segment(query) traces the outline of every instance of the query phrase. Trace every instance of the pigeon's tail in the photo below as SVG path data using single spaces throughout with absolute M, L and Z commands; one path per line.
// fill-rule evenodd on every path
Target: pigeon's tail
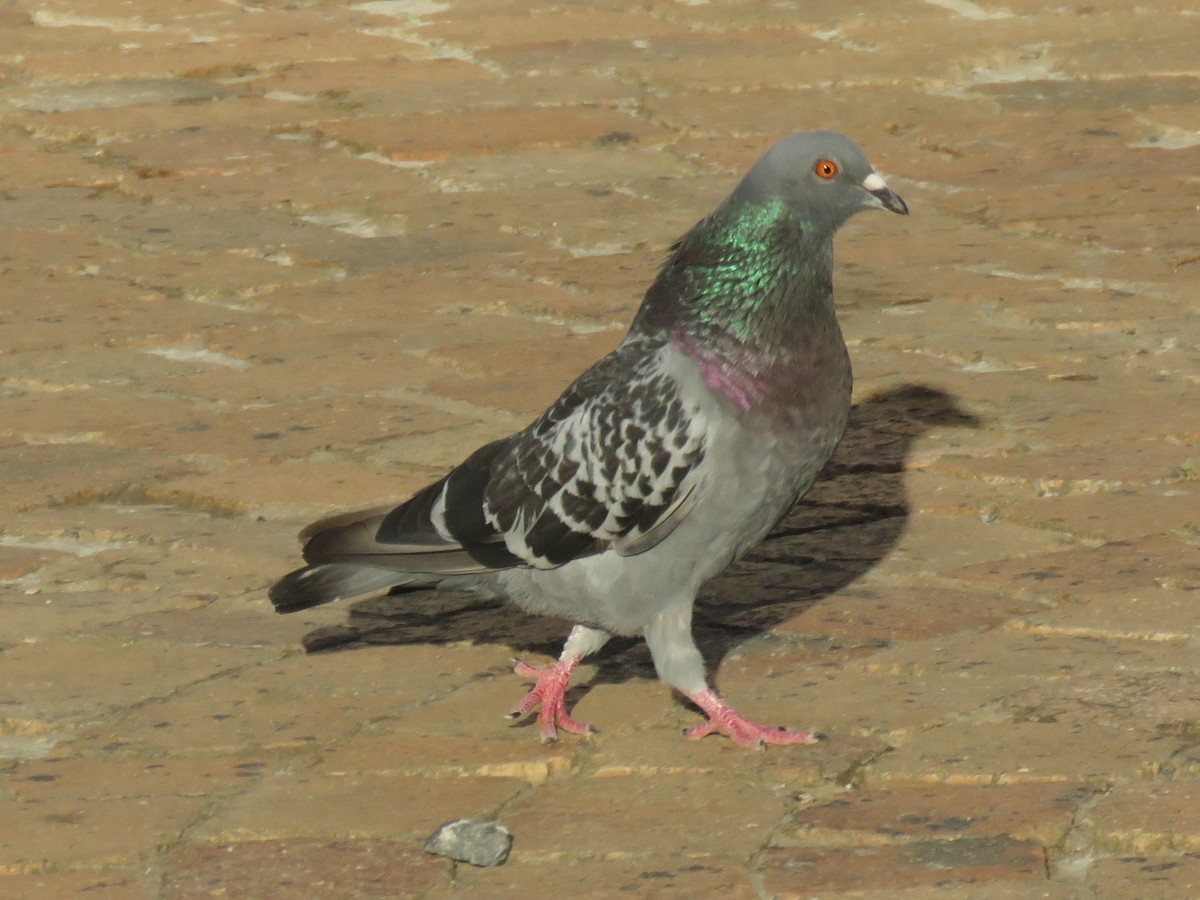
M 399 507 L 382 507 L 343 514 L 312 523 L 300 534 L 306 566 L 283 577 L 268 592 L 277 612 L 289 612 L 398 586 L 433 587 L 462 578 L 510 567 L 521 562 L 508 551 L 499 533 L 487 526 L 482 509 L 486 467 L 501 445 L 500 441 L 481 449 L 465 464 L 440 481 L 428 486 Z M 446 519 L 447 490 L 468 510 L 467 521 L 477 527 L 460 540 L 449 536 L 434 523 L 435 509 L 439 521 Z
M 417 576 L 395 570 L 353 563 L 334 562 L 307 566 L 287 574 L 269 589 L 269 598 L 278 613 L 290 613 L 322 604 L 407 584 L 420 583 L 424 580 Z

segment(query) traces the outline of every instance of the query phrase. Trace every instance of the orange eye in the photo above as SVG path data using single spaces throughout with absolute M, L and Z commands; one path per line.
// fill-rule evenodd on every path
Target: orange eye
M 839 170 L 838 166 L 834 161 L 827 159 L 822 159 L 817 162 L 814 168 L 815 175 L 823 179 L 831 179 L 837 175 Z

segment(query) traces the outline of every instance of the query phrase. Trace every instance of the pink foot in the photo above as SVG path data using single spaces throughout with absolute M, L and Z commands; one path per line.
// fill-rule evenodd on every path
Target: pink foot
M 595 733 L 595 729 L 591 725 L 577 721 L 566 712 L 565 695 L 572 673 L 579 664 L 581 657 L 568 657 L 558 661 L 553 667 L 537 668 L 522 661 L 516 663 L 514 670 L 521 677 L 533 679 L 535 686 L 507 716 L 513 719 L 523 718 L 539 707 L 538 719 L 540 736 L 544 744 L 557 741 L 557 728 L 575 734 Z
M 714 733 L 726 735 L 738 745 L 749 748 L 762 749 L 767 744 L 815 744 L 821 739 L 814 733 L 789 731 L 782 728 L 767 728 L 751 722 L 728 706 L 714 690 L 707 689 L 699 693 L 686 695 L 709 717 L 706 722 L 688 729 L 686 733 L 690 739 L 697 740 Z

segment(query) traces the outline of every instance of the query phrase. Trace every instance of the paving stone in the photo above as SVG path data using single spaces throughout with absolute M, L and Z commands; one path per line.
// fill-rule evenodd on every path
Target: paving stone
M 580 42 L 581 36 L 602 35 L 608 40 L 650 41 L 685 31 L 682 27 L 651 14 L 649 9 L 566 9 L 549 16 L 544 11 L 524 10 L 457 18 L 447 17 L 424 26 L 422 35 L 476 48 L 518 47 L 544 45 L 568 46 Z
M 389 773 L 450 777 L 517 778 L 536 785 L 566 774 L 577 765 L 580 749 L 577 743 L 563 741 L 553 745 L 544 745 L 527 739 L 528 735 L 512 736 L 459 737 L 443 734 L 431 735 L 409 734 L 383 729 L 369 730 L 316 751 L 321 765 L 330 772 L 338 774 Z
M 188 609 L 196 605 L 194 600 L 153 593 L 130 595 L 126 592 L 96 591 L 58 591 L 41 585 L 43 565 L 36 565 L 13 578 L 28 586 L 6 598 L 0 613 L 0 627 L 9 641 L 31 643 L 46 642 L 52 637 L 99 629 L 103 626 L 126 621 L 132 615 L 158 616 L 179 609 Z
M 1114 541 L 1103 546 L 1035 556 L 970 567 L 948 574 L 978 585 L 1008 585 L 1010 590 L 1038 597 L 1052 598 L 1085 597 L 1095 592 L 1094 574 L 1100 565 L 1106 573 L 1105 589 L 1135 591 L 1156 587 L 1177 587 L 1186 589 L 1195 584 L 1200 572 L 1187 542 L 1167 535 L 1155 534 L 1132 541 Z
M 252 754 L 191 757 L 113 757 L 101 759 L 90 755 L 70 756 L 70 745 L 64 745 L 65 753 L 26 763 L 10 771 L 6 780 L 13 798 L 32 805 L 75 800 L 96 801 L 140 798 L 149 799 L 171 796 L 209 799 L 239 792 L 271 770 L 274 760 Z
M 1154 896 L 1172 900 L 1184 900 L 1193 896 L 1200 887 L 1200 857 L 1193 855 L 1127 856 L 1097 860 L 1088 868 L 1088 888 L 1103 900 L 1134 896 Z
M 893 898 L 953 898 L 957 900 L 1034 900 L 1083 900 L 1092 896 L 1091 889 L 1074 884 L 1015 879 L 969 883 L 942 882 L 916 887 L 889 887 L 863 890 L 855 889 L 849 894 L 859 900 L 889 900 Z
M 493 83 L 499 80 L 500 76 L 466 60 L 446 57 L 427 59 L 413 59 L 397 54 L 386 58 L 298 61 L 285 67 L 264 72 L 249 83 L 254 90 L 265 95 L 278 94 L 311 98 L 324 98 L 344 103 L 351 102 L 360 107 L 373 96 L 398 97 L 404 93 L 397 85 L 423 84 L 426 89 L 437 85 L 478 82 Z M 420 45 L 413 44 L 402 48 L 411 52 L 420 52 Z
M 256 896 L 319 896 L 333 898 L 396 897 L 396 891 L 427 897 L 450 896 L 450 864 L 425 854 L 416 844 L 396 841 L 360 839 L 329 839 L 294 838 L 184 844 L 173 850 L 168 859 L 162 887 L 173 898 L 205 898 L 230 891 Z
M 428 465 L 408 465 L 396 470 L 380 463 L 364 469 L 363 464 L 338 458 L 309 460 L 289 460 L 284 463 L 248 463 L 219 467 L 216 471 L 183 473 L 144 489 L 144 496 L 154 502 L 207 506 L 216 510 L 287 520 L 293 524 L 292 532 L 298 534 L 305 516 L 312 518 L 324 512 L 331 514 L 351 508 L 370 508 L 392 500 L 402 499 L 446 473 L 448 464 L 435 468 Z M 299 542 L 291 541 L 288 547 L 297 548 Z M 265 579 L 255 587 L 267 587 Z
M 182 746 L 220 750 L 266 747 L 313 748 L 351 736 L 373 721 L 416 718 L 431 699 L 471 681 L 479 672 L 504 657 L 492 652 L 484 662 L 470 660 L 478 654 L 449 648 L 417 647 L 404 648 L 382 647 L 315 655 L 294 655 L 284 660 L 250 668 L 229 669 L 228 681 L 209 679 L 128 712 L 118 732 L 121 742 L 150 753 Z M 394 675 L 394 666 L 408 653 L 415 671 L 400 681 Z M 304 698 L 316 696 L 320 702 L 305 702 Z
M 221 0 L 19 0 L 0 11 L 0 393 L 3 532 L 0 536 L 0 766 L 4 773 L 0 896 L 338 895 L 342 896 L 594 894 L 1008 898 L 1195 897 L 1194 791 L 1197 778 L 1195 620 L 1195 394 L 1200 235 L 1194 22 L 1177 3 L 1048 8 L 1031 0 L 783 5 L 652 0 L 635 8 L 571 8 L 523 2 L 230 4 Z M 768 543 L 703 591 L 696 632 L 719 688 L 747 714 L 824 731 L 821 744 L 747 754 L 717 738 L 691 743 L 679 734 L 699 715 L 656 681 L 644 644 L 616 642 L 580 675 L 571 702 L 601 733 L 546 746 L 500 717 L 524 691 L 507 658 L 556 655 L 567 625 L 455 595 L 376 598 L 275 617 L 264 588 L 297 560 L 294 532 L 319 515 L 401 499 L 447 471 L 469 449 L 520 427 L 620 337 L 669 244 L 723 198 L 748 164 L 780 135 L 810 126 L 852 133 L 911 206 L 910 218 L 860 217 L 838 237 L 837 302 L 858 377 L 851 427 L 825 478 Z M 419 842 L 448 818 L 496 816 L 521 822 L 506 866 L 464 873 L 420 852 Z
M 881 651 L 843 665 L 828 668 L 789 662 L 786 654 L 780 655 L 767 679 L 760 670 L 744 674 L 735 662 L 726 666 L 717 681 L 723 692 L 748 715 L 769 717 L 835 736 L 872 737 L 886 742 L 906 741 L 922 731 L 957 719 L 968 711 L 988 707 L 1029 684 L 1028 676 L 1008 671 L 992 671 L 989 677 L 938 677 L 915 671 L 904 671 L 870 662 L 885 652 Z
M 229 89 L 207 83 L 182 79 L 174 80 L 143 79 L 114 82 L 97 82 L 60 88 L 46 88 L 25 94 L 19 103 L 22 107 L 39 112 L 58 112 L 77 109 L 100 108 L 106 109 L 164 103 L 197 102 L 217 99 L 229 93 Z
M 154 135 L 168 129 L 209 132 L 249 125 L 284 131 L 301 128 L 313 118 L 313 112 L 300 104 L 268 97 L 246 96 L 221 84 L 196 82 L 195 97 L 186 96 L 189 84 L 186 80 L 134 79 L 93 83 L 55 90 L 37 102 L 52 107 L 48 112 L 17 117 L 17 121 L 44 139 L 66 142 L 89 141 L 101 144 Z M 233 169 L 214 146 L 215 155 L 193 169 L 156 168 L 145 164 L 132 167 L 132 178 L 120 178 L 131 194 L 146 192 L 157 178 L 218 176 Z M 97 162 L 123 155 L 120 143 L 97 153 Z M 208 180 L 204 189 L 191 194 L 198 199 L 208 194 L 211 204 L 213 182 Z M 160 83 L 165 89 L 160 99 L 150 92 Z M 179 100 L 169 100 L 171 91 L 184 95 Z M 120 109 L 120 116 L 113 115 L 112 108 Z M 180 141 L 182 149 L 191 142 Z
M 6 896 L 19 897 L 56 897 L 85 896 L 101 900 L 149 900 L 156 895 L 156 889 L 143 881 L 142 872 L 136 867 L 131 866 L 124 869 L 112 867 L 99 871 L 84 871 L 63 873 L 51 872 L 24 874 L 0 874 L 0 889 Z
M 881 741 L 838 734 L 825 736 L 818 744 L 792 747 L 770 747 L 755 756 L 731 753 L 724 743 L 712 740 L 692 741 L 683 736 L 684 726 L 695 724 L 697 720 L 681 718 L 679 727 L 648 729 L 609 737 L 605 734 L 586 755 L 584 771 L 598 778 L 637 778 L 667 775 L 723 776 L 792 790 L 819 785 L 847 783 L 865 762 L 881 754 L 887 747 Z M 807 722 L 789 722 L 794 727 L 803 727 Z
M 889 888 L 894 884 L 938 886 L 1028 880 L 1026 896 L 1033 896 L 1045 878 L 1045 857 L 1043 848 L 1034 841 L 1019 841 L 1003 836 L 942 841 L 927 841 L 888 847 L 824 848 L 779 848 L 766 851 L 761 861 L 763 883 L 769 895 L 784 898 L 830 895 L 852 890 Z
M 278 459 L 281 454 L 276 448 L 286 439 L 289 451 L 302 458 L 321 451 L 338 451 L 373 440 L 382 440 L 413 432 L 434 431 L 463 424 L 463 420 L 446 412 L 415 404 L 405 404 L 373 398 L 345 398 L 331 397 L 296 403 L 283 403 L 247 409 L 212 412 L 196 412 L 181 419 L 160 424 L 147 422 L 139 427 L 132 426 L 110 436 L 114 444 L 138 443 L 170 456 L 179 453 L 183 446 L 190 446 L 199 454 L 225 457 L 231 461 Z M 341 438 L 330 442 L 328 427 Z
M 1200 848 L 1200 805 L 1196 803 L 1199 789 L 1194 783 L 1148 783 L 1120 785 L 1086 810 L 1081 818 L 1081 824 L 1094 832 L 1097 847 L 1109 854 L 1140 855 L 1150 856 L 1177 853 L 1196 853 Z
M 1072 826 L 1077 806 L 1092 795 L 1083 785 L 1059 782 L 979 786 L 953 785 L 921 786 L 898 786 L 888 789 L 850 792 L 793 814 L 786 827 L 773 835 L 774 846 L 869 846 L 937 840 L 951 841 L 1007 834 L 1019 840 L 1033 840 L 1049 848 L 1060 843 Z
M 1020 500 L 1006 505 L 1000 513 L 1003 517 L 1028 525 L 1066 530 L 1077 536 L 1108 541 L 1130 541 L 1148 533 L 1160 532 L 1187 533 L 1196 528 L 1197 488 L 1191 483 L 1182 480 L 1155 485 L 1133 486 L 1091 493 L 1041 496 L 1033 500 Z
M 1017 721 L 1047 723 L 1103 725 L 1130 731 L 1137 730 L 1154 735 L 1159 743 L 1177 743 L 1183 747 L 1191 743 L 1190 724 L 1197 718 L 1199 699 L 1192 673 L 1172 672 L 1135 673 L 1118 671 L 1076 677 L 1054 678 L 1006 697 L 999 706 Z
M 655 680 L 626 676 L 623 667 L 607 666 L 602 661 L 590 671 L 580 670 L 572 681 L 580 687 L 578 700 L 572 712 L 608 737 L 629 736 L 635 741 L 664 733 L 677 738 L 688 716 L 669 690 Z M 611 746 L 611 741 L 605 741 L 605 746 Z
M 11 801 L 6 804 L 6 821 L 0 841 L 7 871 L 19 873 L 75 867 L 126 866 L 149 857 L 169 834 L 177 836 L 198 818 L 210 801 L 202 797 L 161 796 L 150 799 L 132 798 L 90 801 L 77 798 Z M 98 877 L 94 883 L 104 883 Z
M 1009 620 L 1005 626 L 1014 631 L 1048 635 L 1071 635 L 1102 638 L 1117 638 L 1172 642 L 1185 642 L 1197 638 L 1197 628 L 1186 614 L 1195 607 L 1193 592 L 1187 589 L 1152 588 L 1134 593 L 1120 592 L 1102 594 L 1086 599 L 1083 603 L 1066 605 L 1053 610 Z
M 144 612 L 153 607 L 152 595 L 158 594 L 158 609 L 194 610 L 218 597 L 242 595 L 248 587 L 262 589 L 261 560 L 247 554 L 229 554 L 227 559 L 216 550 L 178 549 L 165 553 L 152 546 L 123 546 L 115 545 L 94 555 L 72 554 L 45 566 L 35 573 L 27 590 L 37 590 L 50 595 L 83 592 L 96 594 L 135 595 L 130 611 Z M 169 557 L 169 585 L 148 581 L 150 571 L 164 564 L 164 557 Z M 205 577 L 219 558 L 228 568 L 215 582 Z M 115 628 L 120 621 L 119 617 L 111 623 Z
M 112 173 L 106 172 L 91 159 L 68 152 L 48 152 L 44 145 L 31 139 L 27 134 L 6 128 L 2 130 L 5 149 L 5 170 L 0 175 L 0 182 L 6 189 L 35 186 L 41 189 L 63 184 L 85 184 L 97 189 L 115 186 L 117 178 Z
M 299 837 L 409 839 L 422 842 L 440 824 L 460 817 L 485 818 L 519 795 L 528 783 L 514 778 L 471 779 L 467 778 L 431 779 L 427 777 L 369 773 L 336 775 L 324 773 L 319 767 L 299 772 L 272 774 L 236 798 L 216 804 L 212 815 L 194 830 L 194 839 L 221 842 Z M 514 834 L 521 831 L 513 825 Z
M 944 588 L 880 583 L 864 585 L 860 582 L 823 599 L 800 614 L 774 627 L 776 633 L 829 637 L 846 641 L 890 643 L 903 640 L 928 638 L 967 629 L 989 629 L 1025 611 L 1034 612 L 1034 605 L 1008 596 L 991 593 L 979 594 Z
M 950 678 L 999 676 L 1000 671 L 1019 673 L 1031 679 L 1106 674 L 1113 671 L 1191 673 L 1194 667 L 1185 649 L 1176 642 L 1164 641 L 1134 642 L 1069 635 L 1041 635 L 1004 630 L 988 632 L 964 632 L 946 639 L 935 638 L 891 648 L 857 661 L 855 665 L 868 672 L 896 674 L 909 673 Z
M 49 547 L 21 546 L 19 536 L 8 536 L 9 544 L 5 546 L 0 546 L 0 577 L 8 581 L 19 581 L 51 561 L 61 557 L 63 551 L 57 551 Z
M 1084 782 L 1103 785 L 1112 780 L 1149 778 L 1163 769 L 1175 748 L 1153 733 L 1137 732 L 1089 722 L 1009 722 L 1003 723 L 985 722 L 949 729 L 939 728 L 915 736 L 873 765 L 865 777 L 869 786 L 894 783 L 929 782 L 972 785 L 1017 784 L 1031 782 Z M 1073 748 L 1086 746 L 1090 751 L 1083 757 Z
M 968 566 L 984 557 L 1025 559 L 1056 550 L 1068 550 L 1075 542 L 1051 531 L 1021 527 L 1001 521 L 988 522 L 977 516 L 970 517 L 925 515 L 911 519 L 902 540 L 898 543 L 888 563 L 927 577 L 933 575 L 951 575 L 962 566 Z M 952 535 L 962 535 L 966 540 L 951 553 L 943 552 Z
M 462 737 L 496 738 L 515 733 L 521 734 L 528 740 L 536 740 L 536 717 L 514 722 L 505 717 L 532 686 L 514 675 L 508 658 L 504 657 L 502 648 L 496 647 L 492 654 L 490 671 L 481 668 L 477 677 L 451 693 L 447 692 L 426 704 L 398 713 L 392 722 L 381 723 L 381 727 L 400 730 L 409 733 L 426 734 L 436 728 L 439 732 Z M 573 688 L 568 697 L 568 703 L 582 692 Z
M 690 774 L 624 778 L 619 777 L 549 782 L 527 799 L 505 811 L 505 822 L 515 835 L 512 860 L 544 863 L 556 860 L 618 859 L 646 853 L 646 831 L 671 823 L 667 846 L 676 854 L 688 856 L 748 854 L 758 848 L 783 815 L 783 799 L 773 793 L 743 790 L 738 782 L 715 775 Z
M 291 106 L 267 107 L 278 115 L 271 133 L 264 134 L 253 122 L 254 105 L 247 101 L 244 108 L 218 109 L 213 122 L 188 128 L 183 134 L 165 134 L 156 127 L 142 134 L 134 117 L 123 131 L 110 137 L 96 125 L 97 137 L 106 138 L 96 160 L 116 173 L 133 172 L 121 181 L 122 190 L 132 197 L 184 203 L 206 209 L 278 207 L 301 215 L 311 210 L 337 209 L 340 202 L 373 207 L 376 217 L 389 222 L 391 231 L 403 226 L 413 203 L 405 201 L 405 191 L 422 193 L 424 179 L 414 171 L 388 166 L 313 137 L 304 127 L 309 117 L 295 113 L 284 119 Z M 326 190 L 314 195 L 299 189 L 306 178 L 320 178 Z M 295 277 L 290 268 L 274 262 L 275 280 Z M 220 271 L 198 266 L 197 278 L 220 276 Z M 369 185 L 371 198 L 359 196 Z M 240 111 L 248 121 L 239 121 L 234 115 Z M 373 233 L 368 229 L 359 228 L 360 235 Z
M 99 637 L 57 637 L 7 649 L 0 658 L 4 707 L 14 715 L 35 719 L 46 718 L 62 721 L 81 721 L 157 697 L 167 696 L 185 685 L 204 680 L 222 672 L 269 659 L 279 652 L 268 648 L 219 648 L 196 645 L 186 647 L 148 639 L 133 641 Z M 106 673 L 100 690 L 96 689 L 95 681 L 97 671 Z
M 135 48 L 102 47 L 55 55 L 53 46 L 31 46 L 22 68 L 40 78 L 79 77 L 80 71 L 111 80 L 132 77 L 193 75 L 235 77 L 255 68 L 277 66 L 304 59 L 349 59 L 387 55 L 398 50 L 395 38 L 351 28 L 331 28 L 329 21 L 297 10 L 287 10 L 289 17 L 284 21 L 269 13 L 259 22 L 252 21 L 258 17 L 242 11 L 233 30 L 220 28 L 209 34 L 201 23 L 199 34 L 216 40 L 151 39 L 145 26 L 112 29 L 117 35 L 124 31 Z M 272 23 L 278 31 L 269 39 Z
M 629 140 L 651 145 L 664 142 L 667 134 L 634 118 L 615 111 L 583 107 L 575 110 L 567 109 L 482 111 L 452 116 L 389 117 L 372 119 L 366 117 L 328 124 L 321 129 L 323 135 L 384 156 L 395 161 L 431 161 L 455 155 L 489 153 L 524 147 L 574 147 L 600 141 L 607 135 L 616 133 L 632 135 Z
M 131 635 L 176 641 L 182 643 L 199 639 L 219 646 L 272 647 L 287 651 L 295 649 L 319 620 L 294 616 L 282 620 L 264 619 L 264 613 L 273 612 L 264 591 L 251 594 L 239 601 L 194 603 L 182 609 L 148 612 L 125 617 L 119 622 L 106 624 L 104 633 Z
M 675 208 L 683 207 L 694 217 L 700 214 L 704 201 L 719 202 L 721 197 L 700 167 L 687 161 L 663 157 L 661 150 L 627 143 L 617 152 L 609 145 L 602 144 L 571 149 L 543 150 L 529 148 L 486 161 L 468 157 L 444 160 L 424 170 L 440 190 L 476 193 L 484 191 L 504 192 L 515 182 L 536 188 L 572 186 L 585 189 L 589 196 L 603 196 L 606 189 L 652 198 L 659 204 L 654 220 L 644 224 L 664 230 L 680 216 L 676 227 L 683 229 L 691 226 Z M 695 192 L 678 192 L 685 185 L 693 188 Z M 605 276 L 603 272 L 596 272 L 597 281 Z M 596 283 L 589 280 L 587 287 L 594 288 Z
M 657 897 L 678 897 L 721 896 L 740 900 L 757 896 L 743 862 L 737 858 L 708 855 L 701 857 L 663 855 L 655 856 L 640 855 L 636 859 L 586 860 L 563 859 L 550 862 L 521 860 L 515 857 L 502 867 L 485 870 L 456 870 L 455 883 L 459 890 L 469 894 L 485 895 L 496 900 L 559 896 L 568 893 L 597 896 L 630 894 Z

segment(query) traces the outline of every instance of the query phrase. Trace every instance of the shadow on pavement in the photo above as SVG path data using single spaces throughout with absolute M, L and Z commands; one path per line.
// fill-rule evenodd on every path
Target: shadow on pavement
M 905 461 L 916 439 L 932 427 L 978 427 L 981 421 L 960 409 L 951 395 L 925 385 L 900 386 L 869 397 L 853 408 L 844 439 L 816 485 L 759 546 L 700 591 L 694 619 L 694 635 L 711 669 L 715 669 L 731 649 L 787 620 L 859 578 L 887 555 L 904 531 L 909 513 L 904 481 Z M 351 604 L 346 625 L 319 627 L 305 636 L 304 645 L 309 652 L 327 652 L 369 645 L 468 642 L 509 645 L 518 653 L 533 652 L 556 658 L 571 624 L 549 617 L 528 615 L 498 601 L 486 601 L 461 592 L 401 591 Z M 616 638 L 590 660 L 600 668 L 592 683 L 622 682 L 632 677 L 656 677 L 645 643 L 638 638 Z

